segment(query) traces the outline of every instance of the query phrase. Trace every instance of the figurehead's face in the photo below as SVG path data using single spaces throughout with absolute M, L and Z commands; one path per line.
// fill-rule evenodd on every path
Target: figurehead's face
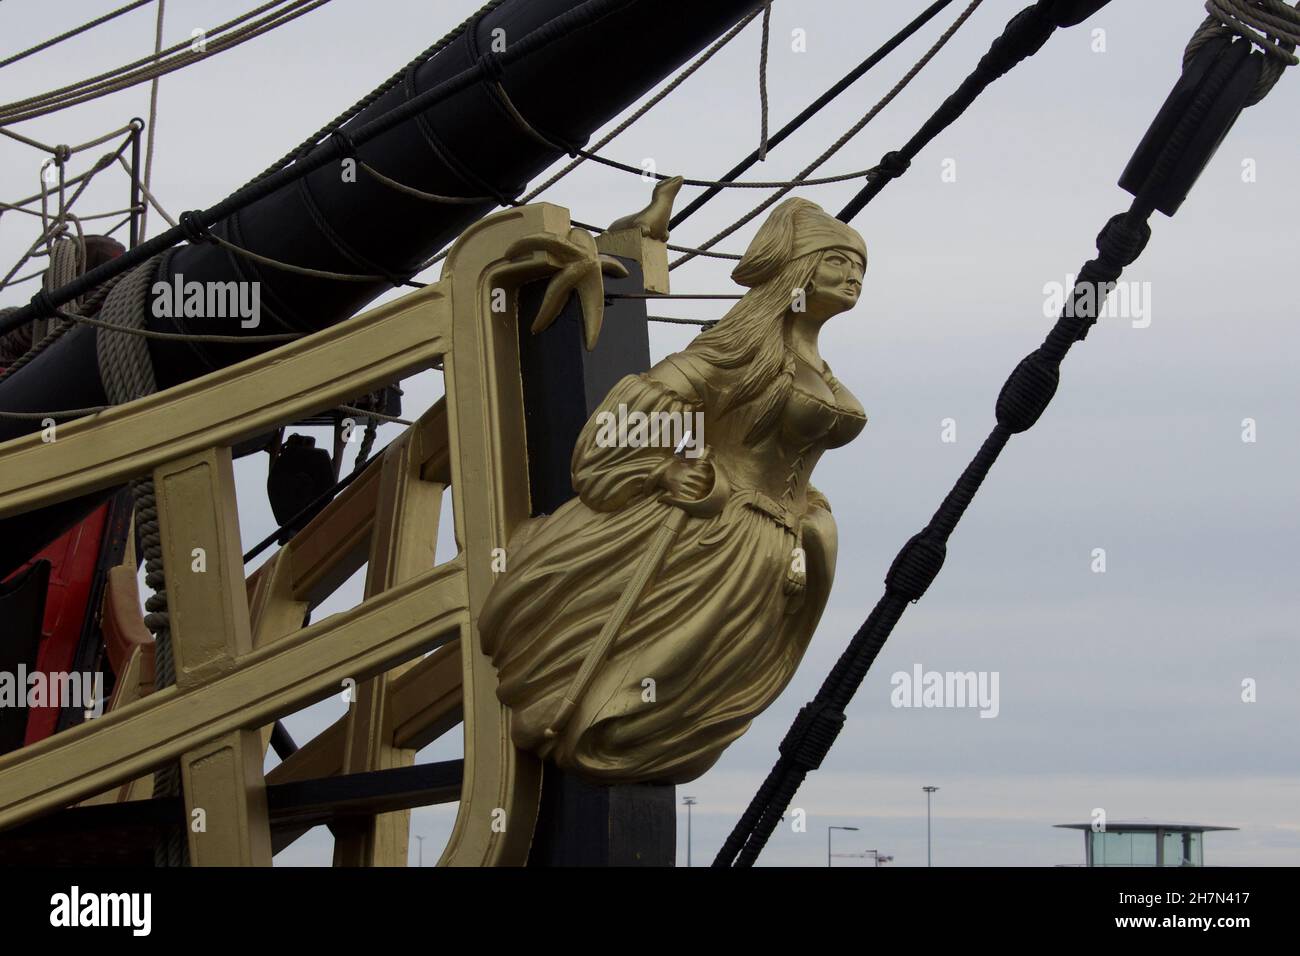
M 860 295 L 866 263 L 858 251 L 839 247 L 826 250 L 822 255 L 811 280 L 807 295 L 807 312 L 814 316 L 824 318 L 849 310 L 857 304 Z

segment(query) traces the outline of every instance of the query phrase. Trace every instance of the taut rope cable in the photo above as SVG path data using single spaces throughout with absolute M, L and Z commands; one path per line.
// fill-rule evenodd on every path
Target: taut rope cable
M 87 31 L 95 27 L 112 20 L 141 6 L 153 2 L 153 0 L 132 0 L 134 1 L 66 32 L 6 58 L 0 62 L 0 68 L 4 67 Z
M 506 112 L 521 130 L 543 145 L 553 149 L 635 175 L 640 179 L 650 178 L 660 181 L 681 177 L 683 185 L 714 188 L 776 188 L 833 184 L 864 177 L 873 172 L 875 167 L 821 178 L 768 181 L 704 180 L 658 172 L 650 172 L 643 168 L 607 158 L 539 130 L 521 114 L 500 82 L 493 84 L 492 91 Z M 485 201 L 495 197 L 470 197 L 459 201 Z M 518 200 L 515 205 L 523 205 L 525 200 Z M 432 198 L 432 194 L 422 194 L 426 198 Z
M 940 133 L 957 120 L 964 112 L 992 83 L 1039 50 L 1059 25 L 1051 18 L 1055 0 L 1040 0 L 1035 4 L 1025 8 L 1012 18 L 973 71 L 931 116 L 903 147 L 885 154 L 878 167 L 878 172 L 836 216 L 844 222 L 849 222 L 894 179 L 904 174 L 920 151 Z M 1092 0 L 1093 9 L 1098 9 L 1109 0 Z
M 177 228 L 178 223 L 167 211 L 144 184 L 140 182 L 140 189 L 148 204 L 168 223 L 170 227 Z M 129 175 L 134 177 L 135 172 L 129 161 L 123 156 L 119 155 L 117 159 Z
M 0 105 L 0 116 L 27 107 L 33 107 L 53 102 L 67 95 L 72 95 L 121 78 L 141 68 L 156 64 L 158 55 L 154 53 L 105 72 L 62 87 L 6 104 Z M 307 0 L 271 0 L 266 3 L 222 24 L 206 33 L 206 37 L 216 37 L 275 7 L 288 3 L 301 4 Z M 191 49 L 193 40 L 185 40 L 161 51 L 164 56 Z
M 186 51 L 156 62 L 153 55 L 128 66 L 65 88 L 0 106 L 0 124 L 16 123 L 54 112 L 125 89 L 208 58 L 286 24 L 306 13 L 313 11 L 332 0 L 289 0 L 288 5 L 246 25 L 204 43 L 206 48 L 200 52 L 191 51 L 189 41 L 163 51 L 165 55 L 185 47 Z M 237 23 L 283 1 L 276 1 L 229 23 Z M 226 24 L 211 32 L 223 31 L 231 24 Z M 153 65 L 135 68 L 140 62 Z
M 699 244 L 700 249 L 707 250 L 732 234 L 802 183 L 807 177 L 853 138 L 880 112 L 901 93 L 966 22 L 984 0 L 973 0 L 937 41 L 888 93 L 834 143 L 796 176 L 794 182 L 783 187 L 728 226 L 703 243 Z M 670 264 L 669 269 L 673 270 L 695 258 L 698 253 L 687 253 Z
M 590 151 L 591 156 L 637 122 L 656 105 L 673 92 L 743 30 L 761 11 L 757 8 L 743 18 L 663 87 L 635 110 L 595 144 Z M 577 154 L 570 163 L 518 200 L 510 201 L 515 207 L 528 203 L 572 172 L 588 159 L 587 155 Z M 443 249 L 428 259 L 416 269 L 416 274 L 429 268 L 446 257 L 449 250 Z M 712 254 L 718 258 L 739 259 L 739 256 Z M 379 181 L 394 184 L 387 177 L 379 176 Z M 434 202 L 433 194 L 423 194 L 422 197 Z M 397 184 L 396 188 L 411 190 L 408 186 Z M 498 197 L 488 197 L 494 202 L 498 202 Z M 413 196 L 421 193 L 417 190 L 412 190 Z M 672 250 L 678 247 L 668 245 Z M 946 3 L 952 0 L 941 0 Z
M 493 76 L 500 67 L 525 57 L 549 44 L 572 29 L 626 4 L 631 0 L 587 0 L 513 43 L 490 64 L 482 59 L 432 88 L 407 100 L 350 133 L 349 139 L 356 146 L 397 126 L 460 91 Z M 95 268 L 78 279 L 0 320 L 0 334 L 29 320 L 50 307 L 60 305 L 97 284 L 188 238 L 187 234 L 179 225 L 145 241 L 123 255 Z M 312 171 L 343 158 L 347 147 L 334 136 L 312 154 L 287 167 L 248 185 L 210 208 L 189 214 L 193 224 L 206 228 Z
M 795 132 L 894 50 L 923 27 L 954 0 L 937 0 L 818 97 L 769 139 L 767 145 L 769 151 Z M 675 228 L 720 192 L 721 186 L 712 186 L 673 215 L 669 228 Z M 761 159 L 756 149 L 720 178 L 719 183 L 731 182 Z
M 142 192 L 147 194 L 151 183 L 158 111 L 159 77 L 155 75 L 151 81 L 149 113 L 143 176 L 140 184 Z M 165 0 L 157 0 L 157 12 L 155 30 L 155 50 L 154 59 L 156 63 L 161 57 L 165 8 Z M 146 204 L 140 215 L 138 237 L 143 238 L 147 235 L 148 205 Z
M 948 540 L 1011 436 L 1031 429 L 1049 405 L 1058 387 L 1061 363 L 1075 343 L 1084 339 L 1100 314 L 1104 293 L 1140 255 L 1152 235 L 1148 221 L 1169 181 L 1188 157 L 1193 163 L 1206 154 L 1200 134 L 1216 144 L 1236 116 L 1220 112 L 1220 98 L 1237 71 L 1247 66 L 1246 57 L 1215 54 L 1209 70 L 1163 143 L 1127 211 L 1110 218 L 1096 239 L 1098 257 L 1084 264 L 1060 316 L 1040 346 L 1021 361 L 1004 384 L 996 402 L 996 425 L 923 530 L 912 537 L 895 558 L 885 578 L 885 591 L 810 703 L 802 708 L 780 746 L 780 757 L 718 854 L 713 866 L 752 866 L 807 774 L 820 766 L 844 725 L 846 708 L 908 604 L 920 600 L 941 570 Z M 1052 8 L 1064 13 L 1066 5 L 1043 0 L 1016 19 L 1044 18 L 1035 49 L 1058 27 L 1070 21 L 1054 22 Z M 1032 40 L 1034 32 L 1020 34 L 1022 40 Z
M 763 7 L 762 29 L 760 44 L 759 77 L 760 111 L 760 140 L 758 149 L 760 161 L 765 161 L 768 149 L 768 120 L 769 106 L 767 84 L 767 69 L 770 40 L 771 0 L 767 0 Z

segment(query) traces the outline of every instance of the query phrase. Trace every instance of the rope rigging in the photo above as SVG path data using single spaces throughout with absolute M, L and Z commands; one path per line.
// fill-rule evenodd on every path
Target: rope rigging
M 413 118 L 447 98 L 478 83 L 494 79 L 503 67 L 544 47 L 583 24 L 592 22 L 619 5 L 620 0 L 587 0 L 508 46 L 505 52 L 486 54 L 469 66 L 426 91 L 412 97 L 348 134 L 338 129 L 312 153 L 249 184 L 210 208 L 188 214 L 188 230 L 183 222 L 144 242 L 125 254 L 86 273 L 73 282 L 31 302 L 0 320 L 0 334 L 63 304 L 97 284 L 131 268 L 193 235 L 195 230 L 210 228 L 244 207 L 315 170 L 346 157 L 350 150 Z
M 996 424 L 928 523 L 902 547 L 886 574 L 884 593 L 827 676 L 813 700 L 802 708 L 779 746 L 779 758 L 715 858 L 714 867 L 752 866 L 808 773 L 819 767 L 845 724 L 845 710 L 907 606 L 922 598 L 944 565 L 948 540 L 1010 437 L 1032 427 L 1048 407 L 1059 385 L 1060 365 L 1074 344 L 1083 340 L 1098 317 L 1106 292 L 1143 251 L 1151 235 L 1149 220 L 1156 210 L 1171 215 L 1243 108 L 1252 104 L 1266 59 L 1250 52 L 1261 40 L 1252 36 L 1244 42 L 1219 36 L 1201 43 L 1120 182 L 1135 196 L 1128 210 L 1109 219 L 1096 239 L 1098 255 L 1080 268 L 1070 298 L 1041 345 L 1018 364 L 999 392 L 995 407 Z M 1041 0 L 1014 19 L 975 72 L 1010 69 L 1022 48 L 1034 53 L 1057 28 L 1077 24 L 1109 0 L 1085 0 L 1081 3 Z M 953 98 L 937 113 L 959 115 L 967 104 Z M 1300 15 L 1289 7 L 1288 22 L 1300 27 Z
M 953 0 L 937 0 L 823 93 L 767 140 L 767 150 L 770 151 L 799 129 L 881 61 L 953 2 Z M 722 184 L 733 182 L 743 173 L 764 158 L 755 150 L 738 163 L 705 191 L 672 216 L 669 227 L 674 229 L 721 192 Z
M 158 111 L 159 76 L 155 75 L 150 84 L 150 101 L 143 174 L 140 188 L 147 193 L 152 182 L 152 175 Z M 155 63 L 161 58 L 163 36 L 163 27 L 165 11 L 165 0 L 157 0 L 157 11 L 155 29 Z M 147 231 L 148 204 L 141 212 L 139 227 L 139 237 L 143 237 Z
M 790 190 L 798 186 L 826 185 L 864 177 L 872 173 L 876 167 L 826 177 L 776 181 L 737 181 L 737 177 L 773 148 L 796 131 L 950 4 L 954 0 L 937 0 L 822 94 L 774 135 L 768 138 L 764 148 L 753 152 L 717 181 L 683 177 L 683 185 L 703 187 L 707 190 L 670 219 L 670 228 L 674 228 L 725 188 L 769 188 Z M 529 202 L 586 161 L 592 161 L 646 178 L 665 180 L 674 177 L 661 173 L 647 173 L 644 169 L 603 157 L 598 151 L 638 119 L 706 61 L 762 11 L 756 9 L 655 96 L 589 150 L 561 142 L 555 137 L 540 133 L 521 116 L 501 89 L 499 96 L 507 110 L 524 131 L 552 148 L 568 152 L 575 160 L 520 200 L 506 202 L 515 206 Z M 693 256 L 739 261 L 740 255 L 669 243 L 666 248 Z M 470 202 L 476 198 L 440 197 L 411 190 L 412 194 L 431 201 Z M 411 188 L 394 182 L 371 168 L 366 171 L 383 182 L 405 191 Z M 446 256 L 445 249 L 427 261 L 419 271 L 431 266 Z M 501 197 L 478 197 L 497 201 Z
M 19 53 L 10 56 L 0 61 L 0 68 L 7 66 L 105 23 L 147 4 L 155 2 L 155 0 L 132 0 L 134 1 L 52 38 L 35 45 Z
M 328 137 L 400 83 L 406 75 L 434 56 L 461 36 L 472 24 L 502 4 L 506 0 L 491 0 L 451 31 L 425 50 L 368 94 L 266 169 L 246 185 L 250 185 L 290 165 L 308 153 Z
M 809 175 L 823 164 L 844 146 L 902 92 L 966 22 L 984 0 L 973 0 L 954 22 L 891 90 L 835 142 L 797 175 L 792 183 L 787 184 L 752 209 L 699 246 L 703 250 L 709 250 L 721 240 L 727 238 L 805 181 Z M 674 270 L 695 258 L 697 253 L 688 253 L 670 263 L 669 270 Z
M 1039 50 L 1058 26 L 1073 26 L 1102 7 L 1109 0 L 1080 0 L 1060 5 L 1062 18 L 1053 21 L 1045 12 L 1041 3 L 1026 7 L 1012 18 L 973 71 L 902 147 L 885 154 L 879 165 L 879 175 L 871 179 L 855 197 L 841 209 L 837 217 L 846 222 L 851 220 L 891 181 L 904 174 L 924 147 L 959 118 L 992 83 Z
M 206 32 L 200 49 L 195 40 L 187 40 L 117 68 L 69 85 L 9 103 L 0 105 L 0 125 L 7 125 L 45 115 L 143 83 L 210 57 L 284 25 L 332 0 L 272 0 L 259 7 Z M 261 19 L 253 19 L 265 13 Z
M 0 207 L 42 217 L 42 235 L 0 286 L 42 277 L 44 285 L 27 306 L 0 314 L 0 334 L 36 320 L 53 320 L 49 330 L 0 376 L 0 382 L 27 364 L 78 323 L 120 334 L 100 336 L 100 364 L 111 405 L 54 412 L 52 418 L 90 415 L 154 391 L 147 338 L 250 344 L 294 340 L 300 334 L 236 336 L 154 332 L 143 326 L 145 286 L 176 242 L 211 242 L 254 262 L 318 279 L 420 285 L 410 278 L 323 271 L 263 256 L 211 231 L 231 214 L 308 173 L 354 153 L 357 147 L 475 82 L 494 90 L 521 129 L 575 160 L 524 198 L 439 196 L 397 181 L 359 160 L 357 166 L 384 186 L 432 203 L 523 205 L 587 160 L 644 177 L 644 170 L 601 156 L 598 151 L 761 14 L 763 34 L 760 68 L 761 127 L 758 148 L 720 180 L 685 179 L 685 183 L 707 190 L 671 221 L 674 227 L 727 187 L 781 190 L 697 248 L 668 245 L 685 254 L 670 265 L 674 269 L 698 256 L 740 259 L 711 249 L 795 188 L 867 178 L 867 182 L 837 216 L 848 223 L 892 180 L 902 175 L 925 147 L 958 119 L 993 82 L 1039 50 L 1056 30 L 1078 24 L 1109 0 L 1039 0 L 1013 17 L 974 70 L 905 144 L 868 169 L 838 176 L 807 178 L 898 96 L 983 2 L 974 0 L 902 80 L 829 149 L 791 181 L 740 181 L 738 177 L 953 0 L 941 0 L 836 85 L 774 136 L 769 137 L 766 68 L 771 2 L 761 4 L 629 121 L 589 150 L 564 144 L 520 116 L 499 81 L 501 66 L 545 44 L 490 56 L 355 131 L 341 128 L 413 69 L 505 0 L 493 0 L 366 98 L 221 203 L 171 218 L 148 188 L 159 75 L 154 74 L 143 196 L 170 227 L 117 261 L 89 271 L 67 268 L 77 255 L 86 264 L 81 222 L 119 212 L 77 217 L 70 209 L 96 173 L 116 162 L 135 175 L 120 146 L 80 179 L 63 178 L 69 147 L 50 147 L 0 128 L 0 133 L 59 157 L 59 212 L 47 216 L 48 189 L 39 194 L 40 213 L 15 203 Z M 883 593 L 810 702 L 801 709 L 780 745 L 778 759 L 714 861 L 714 866 L 752 866 L 808 773 L 820 767 L 845 724 L 845 711 L 908 605 L 923 598 L 943 567 L 949 540 L 1011 437 L 1031 429 L 1042 416 L 1058 390 L 1061 363 L 1096 322 L 1107 289 L 1142 255 L 1151 235 L 1150 219 L 1156 210 L 1171 215 L 1204 164 L 1188 163 L 1207 140 L 1217 145 L 1243 108 L 1261 101 L 1296 58 L 1300 16 L 1281 0 L 1207 0 L 1208 17 L 1187 45 L 1181 82 L 1192 92 L 1164 127 L 1153 126 L 1120 183 L 1134 193 L 1130 207 L 1107 220 L 1096 239 L 1097 254 L 1082 265 L 1066 305 L 1043 341 L 1016 366 L 999 391 L 990 433 L 921 531 L 909 539 L 890 565 Z M 133 482 L 150 598 L 146 622 L 158 645 L 157 687 L 175 682 L 153 481 Z M 377 421 L 410 426 L 409 420 L 341 404 L 337 410 L 369 418 L 353 470 L 242 557 L 250 562 L 302 517 L 349 486 L 372 460 Z M 736 295 L 617 293 L 606 299 L 737 299 Z M 157 771 L 158 794 L 179 791 L 174 763 Z M 44 253 L 50 268 L 13 280 L 20 265 Z M 579 9 L 588 21 L 598 19 L 612 0 L 588 0 Z M 184 860 L 184 843 L 171 841 L 160 858 L 173 865 Z M 650 315 L 649 321 L 708 326 L 711 322 Z M 161 56 L 163 0 L 159 0 L 155 66 Z M 0 412 L 0 417 L 45 418 L 45 413 Z M 95 22 L 100 22 L 154 0 L 139 0 Z M 412 276 L 440 260 L 445 252 L 422 264 Z M 329 0 L 312 0 L 294 6 L 312 8 Z M 596 233 L 604 230 L 575 220 L 573 224 Z M 77 150 L 108 141 L 112 133 Z
M 117 211 L 81 216 L 73 215 L 72 208 L 98 174 L 118 160 L 124 163 L 123 153 L 134 142 L 142 127 L 140 121 L 134 120 L 125 126 L 77 147 L 60 146 L 50 147 L 34 142 L 27 144 L 51 153 L 52 157 L 42 168 L 41 191 L 15 203 L 0 203 L 0 212 L 16 211 L 42 219 L 42 230 L 35 241 L 0 281 L 0 289 L 29 280 L 41 272 L 14 279 L 18 272 L 29 260 L 41 254 L 39 250 L 64 233 L 70 221 L 79 229 L 81 221 L 118 215 Z M 70 178 L 66 176 L 66 167 L 71 156 L 80 151 L 103 143 L 123 133 L 128 134 L 114 151 L 103 155 L 84 173 Z M 59 202 L 58 212 L 51 218 L 47 208 L 51 185 L 45 176 L 46 168 L 52 164 L 57 167 Z M 40 211 L 24 208 L 38 202 L 42 205 Z M 69 197 L 65 191 L 74 184 L 76 188 Z M 129 207 L 128 218 L 138 210 Z
M 760 10 L 756 9 L 744 17 L 663 87 L 596 143 L 589 152 L 593 156 L 606 145 L 633 125 L 695 73 L 733 39 L 753 20 L 759 15 Z M 498 196 L 489 197 L 504 204 L 524 205 L 531 201 L 571 173 L 588 160 L 589 156 L 573 153 L 570 163 L 515 202 Z M 423 271 L 445 258 L 449 250 L 443 249 L 422 264 L 418 271 Z M 380 182 L 385 181 L 387 177 L 380 176 Z M 720 258 L 740 258 L 727 255 Z
M 396 84 L 409 71 L 454 40 L 478 18 L 498 6 L 503 0 L 492 1 L 338 118 L 332 128 L 318 132 L 247 185 L 245 190 L 294 165 L 323 139 L 333 140 L 346 155 L 354 152 L 358 140 L 339 129 L 339 121 L 346 122 Z M 184 239 L 215 241 L 227 249 L 268 266 L 312 277 L 361 282 L 388 281 L 395 285 L 424 286 L 407 276 L 349 274 L 319 270 L 261 256 L 213 234 L 193 215 L 183 227 L 162 210 L 145 182 L 140 186 L 149 206 L 154 206 Z M 952 1 L 939 0 L 767 142 L 767 149 L 775 146 Z M 601 157 L 595 152 L 560 143 L 533 128 L 513 106 L 498 82 L 495 88 L 520 127 L 552 148 L 567 152 L 577 159 L 521 200 L 499 198 L 512 205 L 523 204 L 573 170 L 584 160 L 591 160 L 641 176 L 641 169 Z M 747 15 L 655 96 L 598 143 L 597 147 L 610 141 L 674 89 L 767 8 L 763 6 Z M 691 179 L 688 183 L 713 189 L 730 188 L 780 188 L 787 191 L 798 185 L 815 185 L 846 181 L 868 175 L 870 170 L 859 171 L 816 179 L 805 178 L 790 181 L 736 182 L 734 176 L 716 181 Z M 423 192 L 385 176 L 368 163 L 360 162 L 361 169 L 389 187 L 431 202 L 468 203 L 484 201 L 490 197 L 450 197 Z M 713 252 L 709 249 L 669 244 L 670 249 L 684 253 L 687 258 L 702 255 L 732 260 L 740 258 L 734 254 Z M 440 253 L 418 267 L 412 276 L 436 263 L 446 253 Z M 976 0 L 968 10 L 966 17 L 980 1 Z M 664 179 L 668 176 L 656 173 L 656 178 Z M 600 232 L 599 227 L 583 226 Z

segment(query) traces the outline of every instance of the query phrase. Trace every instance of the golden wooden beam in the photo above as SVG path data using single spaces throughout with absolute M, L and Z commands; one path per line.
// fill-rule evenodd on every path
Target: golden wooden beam
M 395 747 L 419 750 L 456 726 L 462 720 L 462 663 L 459 643 L 452 641 L 416 662 L 392 681 L 385 719 L 387 737 Z M 326 777 L 341 773 L 347 721 L 346 715 L 336 721 L 271 770 L 266 776 L 267 783 L 281 783 Z
M 543 203 L 500 212 L 477 222 L 461 235 L 443 266 L 451 284 L 453 349 L 444 359 L 450 441 L 455 530 L 465 558 L 470 612 L 462 635 L 465 754 L 464 783 L 456 821 L 439 863 L 446 865 L 521 865 L 526 861 L 540 797 L 541 773 L 539 761 L 512 745 L 509 712 L 496 697 L 496 669 L 482 649 L 475 619 L 494 581 L 493 563 L 515 528 L 530 515 L 530 506 L 522 386 L 519 361 L 518 288 L 524 283 L 552 274 L 560 262 L 544 251 L 509 259 L 504 252 L 519 241 L 545 235 L 566 241 L 571 227 L 566 209 Z M 495 321 L 492 301 L 504 293 L 508 321 Z
M 215 677 L 234 670 L 252 648 L 232 461 L 229 447 L 209 449 L 160 466 L 153 472 L 166 583 L 172 654 L 178 688 L 183 692 L 199 689 Z M 181 755 L 180 765 L 190 859 L 193 865 L 227 866 L 272 865 L 270 828 L 262 769 L 263 751 L 258 731 L 241 727 Z
M 86 723 L 0 758 L 0 827 L 11 826 L 136 777 L 233 730 L 259 727 L 343 688 L 345 679 L 360 681 L 434 647 L 454 636 L 468 621 L 464 566 L 459 557 L 350 609 L 330 617 L 238 660 L 234 669 L 195 688 L 168 687 L 105 717 Z
M 281 424 L 333 406 L 428 367 L 448 349 L 448 303 L 439 283 L 266 353 L 127 404 L 57 426 L 56 441 L 44 442 L 39 432 L 0 445 L 5 467 L 0 474 L 0 519 L 120 483 L 165 463 L 212 447 L 227 446 Z
M 414 427 L 389 445 L 385 452 L 365 587 L 369 598 L 419 574 L 434 564 L 442 495 L 446 486 L 420 477 L 427 456 L 420 447 L 428 432 Z M 393 680 L 413 665 L 409 662 L 358 686 L 347 716 L 343 769 L 347 774 L 409 766 L 414 762 L 415 750 L 395 747 L 384 725 Z M 336 865 L 363 866 L 406 866 L 408 851 L 410 810 L 353 818 L 336 835 L 334 859 Z M 432 441 L 445 449 L 446 436 L 431 435 Z

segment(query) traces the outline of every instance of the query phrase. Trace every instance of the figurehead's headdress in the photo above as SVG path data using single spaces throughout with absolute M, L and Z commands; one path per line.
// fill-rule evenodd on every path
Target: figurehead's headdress
M 808 254 L 832 248 L 843 248 L 857 252 L 866 261 L 867 255 L 864 241 L 857 231 L 828 214 L 816 204 L 802 198 L 791 198 L 778 205 L 761 227 L 732 273 L 733 281 L 747 287 L 755 287 L 777 275 L 783 267 L 792 261 Z

